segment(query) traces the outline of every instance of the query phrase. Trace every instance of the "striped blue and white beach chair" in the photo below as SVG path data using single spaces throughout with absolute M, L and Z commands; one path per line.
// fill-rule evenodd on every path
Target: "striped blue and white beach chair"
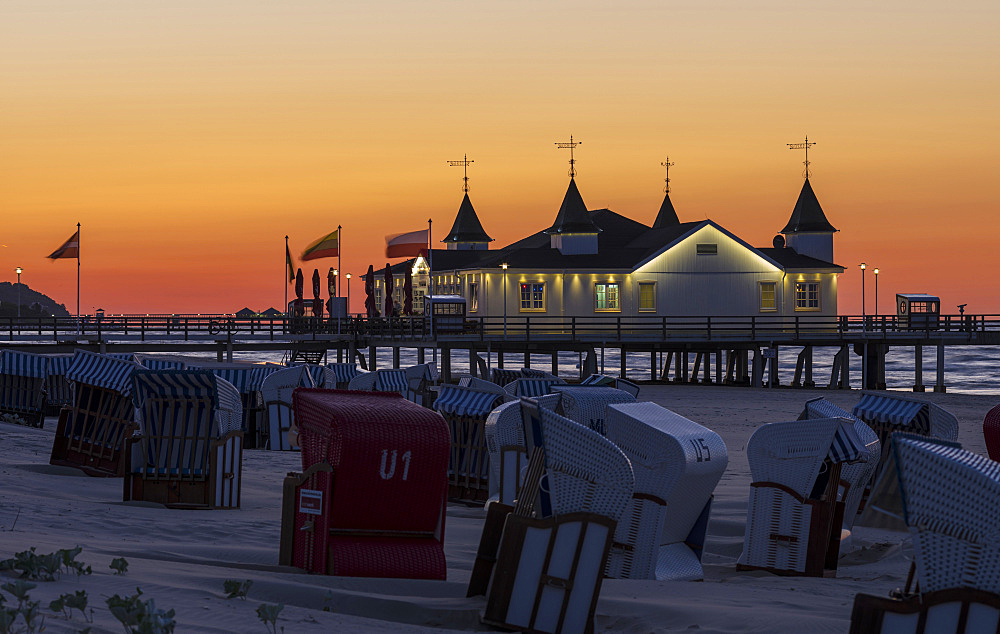
M 297 445 L 290 436 L 295 436 L 294 410 L 292 403 L 292 392 L 299 387 L 314 387 L 313 379 L 308 366 L 295 366 L 271 373 L 264 380 L 261 387 L 261 393 L 264 404 L 267 434 L 266 448 L 273 450 L 290 450 L 297 449 Z
M 874 477 L 877 478 L 886 461 L 889 450 L 889 439 L 894 432 L 902 432 L 954 442 L 958 437 L 958 422 L 954 415 L 941 407 L 929 402 L 914 398 L 881 392 L 869 393 L 865 392 L 852 410 L 852 414 L 866 423 L 875 431 L 881 444 L 881 457 L 878 469 Z
M 262 421 L 264 413 L 261 391 L 261 384 L 267 375 L 284 367 L 282 366 L 239 363 L 200 363 L 197 369 L 207 370 L 232 384 L 240 392 L 243 411 L 242 428 L 244 432 L 244 449 L 254 449 L 263 447 L 264 430 Z
M 503 387 L 508 394 L 508 399 L 515 399 L 523 397 L 529 398 L 533 398 L 553 393 L 553 386 L 556 385 L 566 384 L 564 380 L 557 378 L 520 378 Z
M 181 370 L 187 368 L 187 363 L 184 361 L 167 357 L 146 357 L 141 359 L 141 364 L 144 368 L 152 370 Z
M 449 425 L 451 436 L 451 448 L 448 473 L 450 498 L 464 501 L 483 502 L 489 497 L 489 455 L 486 445 L 484 425 L 491 411 L 503 400 L 503 396 L 494 391 L 489 391 L 452 385 L 441 385 L 434 406 L 441 414 Z
M 8 415 L 9 421 L 34 427 L 42 427 L 44 419 L 46 403 L 45 383 L 48 372 L 49 358 L 41 355 L 9 350 L 4 350 L 0 356 L 0 414 Z
M 351 379 L 358 375 L 359 371 L 356 363 L 330 363 L 325 367 L 333 373 L 333 377 L 335 381 L 335 385 L 326 385 L 323 387 L 335 387 L 335 389 L 348 389 Z
M 73 405 L 73 384 L 66 379 L 66 373 L 74 359 L 72 354 L 49 355 L 48 370 L 45 387 L 48 413 L 52 415 L 58 415 L 61 408 Z
M 405 395 L 407 399 L 417 404 L 431 409 L 437 394 L 431 387 L 437 383 L 437 374 L 436 367 L 431 362 L 405 368 L 404 372 L 406 377 L 408 390 Z
M 125 474 L 124 500 L 155 502 L 172 507 L 205 508 L 239 508 L 242 459 L 242 413 L 240 394 L 233 385 L 206 370 L 153 371 L 144 369 L 133 374 L 133 397 L 139 416 L 139 433 L 128 441 L 130 465 Z
M 409 390 L 406 373 L 404 369 L 381 369 L 375 371 L 375 382 L 373 387 L 373 391 L 388 392 L 397 392 L 406 398 Z
M 139 364 L 105 355 L 77 350 L 65 375 L 66 379 L 74 384 L 74 405 L 61 411 L 54 440 L 50 464 L 76 467 L 93 476 L 122 476 L 124 467 L 123 450 L 125 439 L 135 431 L 134 408 L 131 397 L 132 374 L 142 368 Z

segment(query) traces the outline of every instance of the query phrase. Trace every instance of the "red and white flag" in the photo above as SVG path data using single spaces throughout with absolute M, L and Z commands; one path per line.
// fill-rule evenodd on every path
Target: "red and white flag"
M 79 229 L 60 247 L 47 257 L 51 259 L 70 258 L 79 258 Z
M 390 235 L 386 236 L 386 247 L 385 254 L 387 258 L 415 257 L 423 255 L 426 256 L 428 249 L 428 229 L 424 229 L 417 231 Z

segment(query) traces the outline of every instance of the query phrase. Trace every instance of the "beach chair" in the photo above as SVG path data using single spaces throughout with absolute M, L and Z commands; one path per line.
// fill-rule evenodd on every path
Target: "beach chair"
M 1000 464 L 959 447 L 956 443 L 896 432 L 891 438 L 889 463 L 876 487 L 880 492 L 896 488 L 900 499 L 897 511 L 913 537 L 913 561 L 909 578 L 901 598 L 883 598 L 860 594 L 856 596 L 852 618 L 852 632 L 996 632 L 1000 623 L 1000 535 L 997 531 L 997 518 L 1000 514 Z M 915 578 L 917 590 L 911 596 L 909 587 Z
M 701 559 L 714 490 L 728 463 L 727 449 L 720 436 L 711 430 L 654 403 L 609 404 L 607 415 L 607 437 L 630 459 L 635 481 L 635 490 L 628 507 L 617 526 L 606 573 L 610 578 L 649 579 L 687 581 L 704 579 Z
M 141 365 L 145 368 L 151 370 L 182 370 L 187 368 L 187 362 L 179 359 L 174 359 L 167 357 L 145 357 L 140 360 Z
M 45 382 L 46 400 L 46 414 L 57 416 L 62 408 L 73 405 L 73 390 L 72 383 L 66 379 L 66 372 L 72 363 L 73 355 L 69 354 L 48 355 L 47 377 Z
M 254 449 L 263 448 L 266 442 L 265 427 L 263 423 L 264 410 L 261 394 L 261 387 L 264 379 L 271 373 L 281 370 L 284 366 L 240 363 L 203 363 L 192 369 L 201 369 L 210 371 L 216 376 L 232 384 L 240 394 L 242 410 L 242 421 L 241 428 L 244 433 L 244 449 Z
M 633 382 L 626 379 L 597 374 L 593 374 L 580 381 L 580 385 L 588 385 L 612 387 L 626 391 L 637 399 L 639 391 L 639 386 Z
M 374 391 L 374 387 L 376 376 L 376 372 L 362 372 L 351 378 L 348 385 L 348 390 L 355 391 Z
M 432 372 L 433 364 L 428 363 L 409 367 L 404 369 L 407 383 L 407 390 L 406 397 L 413 402 L 424 407 L 433 408 L 433 402 L 437 395 L 435 391 L 429 388 L 436 383 Z
M 868 452 L 867 459 L 862 462 L 841 465 L 841 490 L 840 499 L 844 504 L 843 529 L 851 531 L 862 508 L 862 502 L 870 490 L 882 454 L 881 445 L 875 432 L 863 421 L 827 400 L 821 397 L 807 401 L 799 420 L 805 420 L 841 417 L 851 420 L 856 433 Z
M 30 353 L 4 350 L 0 356 L 0 414 L 8 415 L 13 422 L 39 428 L 43 427 L 46 405 L 46 396 L 45 385 L 48 372 L 49 357 Z
M 485 436 L 485 422 L 491 411 L 503 400 L 503 396 L 497 392 L 451 385 L 441 385 L 434 406 L 449 425 L 451 445 L 448 473 L 449 499 L 466 502 L 483 503 L 489 496 L 489 455 L 487 451 Z
M 316 573 L 345 576 L 446 579 L 446 565 L 443 544 L 445 521 L 449 443 L 447 426 L 439 414 L 405 400 L 399 394 L 324 390 L 300 388 L 293 395 L 302 451 L 302 473 L 289 474 L 284 484 L 279 562 Z
M 809 425 L 798 421 L 766 424 L 758 428 L 749 439 L 746 450 L 752 478 L 744 540 L 744 548 L 737 565 L 740 570 L 760 569 L 784 575 L 836 576 L 844 505 L 839 499 L 841 463 L 865 461 L 868 451 L 856 434 L 851 420 L 840 418 L 810 420 Z
M 956 417 L 943 408 L 927 401 L 880 392 L 874 393 L 865 392 L 852 410 L 852 414 L 866 423 L 874 430 L 881 444 L 881 459 L 875 475 L 876 479 L 884 466 L 889 449 L 887 440 L 895 432 L 903 432 L 950 441 L 956 441 L 958 437 L 958 422 Z
M 558 377 L 552 373 L 532 368 L 520 368 L 520 374 L 522 378 L 534 378 L 553 379 L 557 379 Z
M 985 442 L 989 457 L 993 460 L 1000 461 L 1000 404 L 990 409 L 984 418 L 983 429 Z
M 598 433 L 527 400 L 521 402 L 526 429 L 525 435 L 531 456 L 525 488 L 517 505 L 506 517 L 493 571 L 486 593 L 487 601 L 482 622 L 503 628 L 537 632 L 588 632 L 593 630 L 593 617 L 615 528 L 633 494 L 634 482 L 628 459 L 615 445 Z
M 89 475 L 109 477 L 122 476 L 125 468 L 124 441 L 136 430 L 135 411 L 131 396 L 133 373 L 142 369 L 140 364 L 78 349 L 64 378 L 73 383 L 74 400 L 71 407 L 63 408 L 59 417 L 49 464 L 79 468 Z
M 397 392 L 402 396 L 407 397 L 409 393 L 409 387 L 405 370 L 401 369 L 381 369 L 375 371 L 375 381 L 372 390 L 382 392 Z
M 292 394 L 295 389 L 301 387 L 313 387 L 313 377 L 307 366 L 302 365 L 276 371 L 265 377 L 261 385 L 261 394 L 264 404 L 267 434 L 266 448 L 272 450 L 294 450 L 297 446 L 294 439 L 295 418 L 292 403 Z
M 635 403 L 635 398 L 627 392 L 612 387 L 569 385 L 552 385 L 551 391 L 560 396 L 559 403 L 555 411 L 568 418 L 604 435 L 605 431 L 605 416 L 610 404 Z
M 123 500 L 161 503 L 170 508 L 239 508 L 242 464 L 242 411 L 240 394 L 233 385 L 206 370 L 140 370 L 133 374 L 133 397 L 138 415 L 138 434 L 127 439 L 126 452 L 131 462 L 125 473 Z
M 335 383 L 334 385 L 329 385 L 329 376 L 327 379 L 327 383 L 324 387 L 343 390 L 348 388 L 351 380 L 359 374 L 356 363 L 330 363 L 325 367 L 332 372 Z
M 484 428 L 490 468 L 489 484 L 490 502 L 498 502 L 505 505 L 512 505 L 518 497 L 523 484 L 524 470 L 527 465 L 527 448 L 525 442 L 520 401 L 508 401 L 498 406 L 487 416 Z M 555 393 L 532 399 L 541 406 L 550 409 L 556 409 L 561 397 Z
M 482 390 L 491 391 L 502 397 L 503 397 L 507 394 L 503 389 L 503 387 L 491 381 L 469 376 L 464 376 L 459 379 L 458 385 L 462 387 L 468 387 Z
M 508 395 L 508 400 L 515 400 L 522 397 L 532 398 L 553 393 L 553 386 L 559 384 L 566 384 L 564 380 L 556 378 L 519 378 L 503 387 Z
M 514 370 L 495 367 L 491 369 L 490 377 L 490 381 L 500 386 L 505 386 L 522 377 L 520 370 Z

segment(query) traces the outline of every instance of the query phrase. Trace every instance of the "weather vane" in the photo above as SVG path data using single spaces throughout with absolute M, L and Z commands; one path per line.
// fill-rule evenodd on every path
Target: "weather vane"
M 572 134 L 569 142 L 557 142 L 556 144 L 558 149 L 570 149 L 571 157 L 569 161 L 570 165 L 569 175 L 572 179 L 576 175 L 574 154 L 575 147 L 583 143 L 581 142 L 574 142 Z
M 660 163 L 665 169 L 665 186 L 664 191 L 668 194 L 670 190 L 669 185 L 670 180 L 669 177 L 669 168 L 675 164 L 669 160 L 669 157 L 666 157 L 665 161 Z
M 806 179 L 808 179 L 810 175 L 809 167 L 810 163 L 808 159 L 808 151 L 810 146 L 816 145 L 816 142 L 808 142 L 808 135 L 805 136 L 805 141 L 801 143 L 792 143 L 786 144 L 789 149 L 796 150 L 802 149 L 805 150 L 805 162 L 804 160 L 805 170 L 804 174 Z
M 467 171 L 467 167 L 472 164 L 475 160 L 468 160 L 466 153 L 462 160 L 454 161 L 448 161 L 450 166 L 462 166 L 464 171 L 463 182 L 463 192 L 468 193 L 469 189 Z

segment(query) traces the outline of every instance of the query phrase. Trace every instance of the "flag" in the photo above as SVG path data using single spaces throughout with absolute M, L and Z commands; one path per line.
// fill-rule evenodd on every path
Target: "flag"
M 79 258 L 79 229 L 60 247 L 48 256 L 47 257 L 51 259 L 70 258 Z
M 301 258 L 304 261 L 329 257 L 337 257 L 340 255 L 339 242 L 339 227 L 338 229 L 312 242 L 303 252 Z
M 387 258 L 414 257 L 427 254 L 428 240 L 428 229 L 398 234 L 394 234 L 386 236 L 386 250 L 385 254 Z
M 288 274 L 288 282 L 291 283 L 295 281 L 295 270 L 292 258 L 286 240 L 286 266 Z

